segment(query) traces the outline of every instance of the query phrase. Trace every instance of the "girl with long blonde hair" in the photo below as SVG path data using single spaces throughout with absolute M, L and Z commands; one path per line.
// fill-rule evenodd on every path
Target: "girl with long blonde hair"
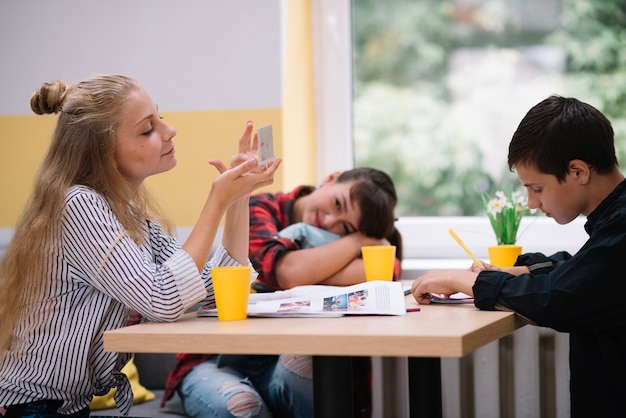
M 174 321 L 197 302 L 214 303 L 210 266 L 248 264 L 248 201 L 252 190 L 271 184 L 281 159 L 259 168 L 256 156 L 257 142 L 249 121 L 239 142 L 238 154 L 231 159 L 230 168 L 217 159 L 208 161 L 221 172 L 211 185 L 205 205 L 188 239 L 182 245 L 171 235 L 171 228 L 142 184 L 146 177 L 170 170 L 176 165 L 174 141 L 176 130 L 163 121 L 154 102 L 137 81 L 123 75 L 98 75 L 75 84 L 58 81 L 43 84 L 31 97 L 31 108 L 37 114 L 59 114 L 50 147 L 36 178 L 32 195 L 15 229 L 15 233 L 0 265 L 0 319 L 0 405 L 7 408 L 6 416 L 60 416 L 87 417 L 92 396 L 107 393 L 111 387 L 117 387 L 115 398 L 121 411 L 126 414 L 133 401 L 128 381 L 120 371 L 129 358 L 129 354 L 103 352 L 103 332 L 125 325 L 133 311 L 152 321 Z M 225 217 L 222 241 L 209 259 L 221 218 Z

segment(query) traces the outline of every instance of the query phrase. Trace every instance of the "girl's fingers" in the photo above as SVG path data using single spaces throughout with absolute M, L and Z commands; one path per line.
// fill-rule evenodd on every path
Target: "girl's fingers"
M 255 177 L 257 181 L 257 188 L 267 185 L 272 184 L 274 179 L 274 174 L 278 168 L 282 160 L 281 159 L 277 159 L 268 164 L 264 165 L 261 169 L 254 169 L 251 173 L 247 174 Z M 258 167 L 258 161 L 254 160 L 257 164 Z
M 252 147 L 252 151 L 254 151 L 254 152 L 258 151 L 258 132 L 255 132 L 254 137 L 253 135 Z
M 209 164 L 217 168 L 221 175 L 216 181 L 222 184 L 231 183 L 231 191 L 236 193 L 235 190 L 246 193 L 263 186 L 272 184 L 274 179 L 274 173 L 282 160 L 278 159 L 267 166 L 267 169 L 261 172 L 253 171 L 258 165 L 258 161 L 254 158 L 246 161 L 235 167 L 229 169 L 220 160 L 209 160 Z
M 243 134 L 239 141 L 239 153 L 244 154 L 248 152 L 250 148 L 252 136 L 253 125 L 252 121 L 249 120 L 246 125 L 246 127 Z
M 270 164 L 266 164 L 264 169 L 263 172 L 265 173 L 269 173 L 273 175 L 280 165 L 283 159 L 277 158 L 275 160 L 271 161 L 271 163 Z
M 208 163 L 216 168 L 220 173 L 220 174 L 225 172 L 228 169 L 224 163 L 219 160 L 211 159 L 213 160 L 209 160 Z

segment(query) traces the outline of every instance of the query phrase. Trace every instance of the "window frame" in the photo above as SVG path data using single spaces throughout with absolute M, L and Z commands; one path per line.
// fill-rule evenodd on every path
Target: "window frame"
M 352 112 L 353 81 L 351 0 L 316 0 L 311 3 L 313 18 L 313 49 L 316 127 L 316 167 L 318 184 L 322 181 L 328 173 L 350 169 L 354 167 Z

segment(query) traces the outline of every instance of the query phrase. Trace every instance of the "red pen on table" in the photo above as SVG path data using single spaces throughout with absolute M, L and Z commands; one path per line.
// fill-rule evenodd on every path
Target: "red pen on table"
M 420 308 L 418 307 L 414 307 L 412 308 L 407 308 L 406 310 L 407 314 L 409 312 L 419 312 L 420 310 Z

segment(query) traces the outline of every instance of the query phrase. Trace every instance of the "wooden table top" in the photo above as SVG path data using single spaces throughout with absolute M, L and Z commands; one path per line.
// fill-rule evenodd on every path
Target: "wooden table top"
M 188 313 L 176 322 L 168 323 L 145 323 L 106 332 L 104 336 L 104 347 L 106 351 L 164 353 L 179 353 L 281 354 L 381 356 L 438 357 L 462 357 L 482 346 L 507 335 L 525 324 L 511 312 L 500 312 L 480 311 L 471 304 L 459 305 L 418 305 L 410 294 L 406 299 L 407 308 L 420 307 L 420 312 L 410 312 L 403 316 L 349 316 L 334 318 L 252 318 L 239 321 L 220 321 L 216 318 L 197 317 L 195 313 Z

